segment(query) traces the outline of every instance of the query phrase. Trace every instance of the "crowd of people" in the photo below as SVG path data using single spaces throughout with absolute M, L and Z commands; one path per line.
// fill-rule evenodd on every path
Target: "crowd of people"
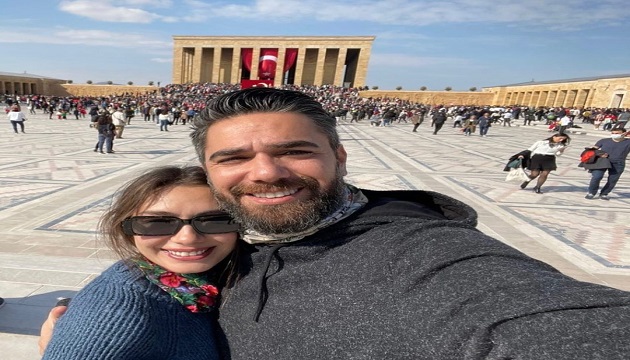
M 374 126 L 390 126 L 394 124 L 411 122 L 418 126 L 428 116 L 436 134 L 445 123 L 452 123 L 454 127 L 461 128 L 463 134 L 469 134 L 478 129 L 481 136 L 487 135 L 488 127 L 494 125 L 511 126 L 515 123 L 530 125 L 534 123 L 542 123 L 549 126 L 549 131 L 563 132 L 570 127 L 589 126 L 599 130 L 608 131 L 615 127 L 625 128 L 630 116 L 630 109 L 616 108 L 589 108 L 506 106 L 432 105 L 414 102 L 397 98 L 361 97 L 358 93 L 365 88 L 349 88 L 330 85 L 316 86 L 283 85 L 281 89 L 294 90 L 308 94 L 323 105 L 324 109 L 339 120 L 347 120 L 351 123 L 365 120 Z M 169 124 L 185 123 L 203 109 L 209 99 L 241 88 L 239 84 L 192 83 L 190 84 L 170 84 L 145 94 L 114 94 L 104 97 L 61 97 L 37 95 L 28 95 L 17 97 L 6 97 L 6 111 L 9 112 L 14 104 L 25 104 L 32 115 L 40 111 L 47 113 L 50 119 L 81 119 L 90 116 L 92 121 L 102 108 L 111 114 L 118 108 L 125 114 L 124 122 L 116 125 L 119 130 L 134 117 L 159 123 L 161 131 L 167 131 Z M 467 123 L 468 130 L 464 130 Z

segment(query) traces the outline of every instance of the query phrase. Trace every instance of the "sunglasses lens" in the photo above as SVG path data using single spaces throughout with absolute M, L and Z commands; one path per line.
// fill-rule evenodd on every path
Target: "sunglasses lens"
M 239 226 L 230 216 L 221 214 L 221 215 L 214 214 L 216 215 L 207 215 L 195 217 L 192 221 L 193 226 L 199 233 L 208 234 L 214 234 L 223 233 L 234 232 L 239 230 Z
M 175 218 L 161 217 L 135 217 L 131 219 L 132 230 L 134 234 L 139 235 L 151 236 L 172 235 L 176 233 L 179 227 L 180 223 L 179 219 Z

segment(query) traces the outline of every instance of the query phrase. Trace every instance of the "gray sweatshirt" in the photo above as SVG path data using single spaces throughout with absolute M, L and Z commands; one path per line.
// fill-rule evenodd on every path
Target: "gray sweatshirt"
M 379 192 L 363 190 L 370 202 L 361 211 L 342 221 L 296 243 L 252 246 L 244 257 L 243 278 L 231 289 L 223 293 L 227 300 L 220 311 L 220 322 L 224 335 L 220 341 L 224 358 L 241 359 L 585 359 L 630 359 L 630 293 L 574 280 L 475 229 L 477 213 L 469 206 L 441 194 L 418 191 L 399 191 Z

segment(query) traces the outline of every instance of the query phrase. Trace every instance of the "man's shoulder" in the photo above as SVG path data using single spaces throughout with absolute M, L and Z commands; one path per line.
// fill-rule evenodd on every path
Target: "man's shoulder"
M 429 191 L 413 190 L 392 190 L 388 191 L 366 190 L 360 190 L 365 194 L 368 199 L 368 204 L 364 210 L 364 214 L 391 217 L 408 217 L 416 219 L 439 220 L 447 220 L 459 222 L 469 225 L 476 226 L 477 214 L 473 208 L 462 202 L 444 194 Z

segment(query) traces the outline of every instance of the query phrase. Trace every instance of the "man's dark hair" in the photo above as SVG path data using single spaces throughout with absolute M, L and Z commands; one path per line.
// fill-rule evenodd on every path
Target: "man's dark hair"
M 270 113 L 274 112 L 302 114 L 312 120 L 317 129 L 327 137 L 331 146 L 335 151 L 340 145 L 339 135 L 336 130 L 336 120 L 323 108 L 321 104 L 309 96 L 301 92 L 288 90 L 282 90 L 271 88 L 257 87 L 227 93 L 212 99 L 193 121 L 193 131 L 191 135 L 192 142 L 201 164 L 205 164 L 205 151 L 208 127 L 219 121 L 233 117 L 255 113 Z

